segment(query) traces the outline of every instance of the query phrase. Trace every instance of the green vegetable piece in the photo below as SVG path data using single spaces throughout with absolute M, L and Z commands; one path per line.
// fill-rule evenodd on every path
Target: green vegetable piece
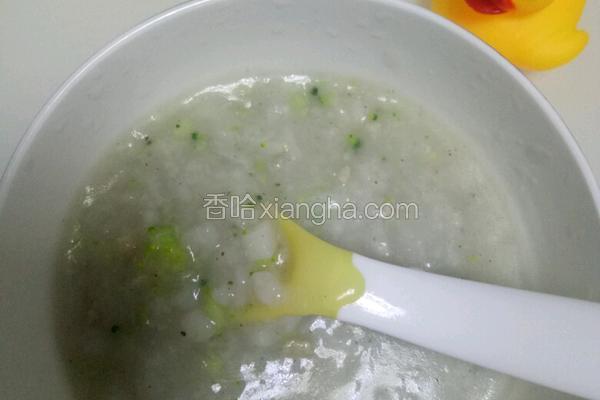
M 196 148 L 200 147 L 204 147 L 206 144 L 206 135 L 197 131 L 193 131 L 190 135 L 194 146 Z
M 261 271 L 266 270 L 267 270 L 277 265 L 277 259 L 278 261 L 277 253 L 275 254 L 269 258 L 261 259 L 255 261 L 251 268 L 249 273 L 251 277 L 254 273 Z
M 216 380 L 220 380 L 223 376 L 225 371 L 223 359 L 217 354 L 211 352 L 206 358 L 203 363 L 207 370 L 208 374 L 212 379 Z
M 318 100 L 319 103 L 324 106 L 329 106 L 333 104 L 333 93 L 329 91 L 322 87 L 314 86 L 310 89 L 309 93 Z
M 350 146 L 353 150 L 357 150 L 362 146 L 362 142 L 360 138 L 355 134 L 351 134 L 353 133 L 347 135 L 347 141 Z
M 318 96 L 319 98 L 320 103 L 324 106 L 328 106 L 332 105 L 333 101 L 333 95 L 330 93 L 325 93 Z
M 308 107 L 309 103 L 306 95 L 304 91 L 293 93 L 289 100 L 289 106 L 291 111 L 296 114 L 302 115 L 306 115 L 308 111 Z
M 467 261 L 470 263 L 478 263 L 480 260 L 480 256 L 476 255 L 470 255 L 467 257 Z
M 181 138 L 189 138 L 190 133 L 195 131 L 194 123 L 190 120 L 183 118 L 175 121 L 174 128 L 169 129 L 174 136 Z
M 369 112 L 368 119 L 372 121 L 377 121 L 379 117 L 377 113 L 373 112 L 371 112 L 370 114 Z
M 257 159 L 254 163 L 253 168 L 252 175 L 249 176 L 254 176 L 257 180 L 263 183 L 266 183 L 268 178 L 268 172 L 269 166 L 266 160 L 264 159 Z
M 176 230 L 173 226 L 152 226 L 147 229 L 147 241 L 142 262 L 140 263 L 140 267 L 145 270 L 161 272 L 180 272 L 185 269 L 187 261 L 187 255 L 186 250 L 182 243 Z
M 215 301 L 212 295 L 212 290 L 209 286 L 202 290 L 202 310 L 209 319 L 214 322 L 215 330 L 215 334 L 220 334 L 228 325 L 230 321 L 234 318 L 233 313 L 224 306 Z
M 311 86 L 308 90 L 301 93 L 297 93 L 292 96 L 290 100 L 290 108 L 294 111 L 300 112 L 305 115 L 308 110 L 308 106 L 310 98 L 314 99 L 324 106 L 329 106 L 333 104 L 333 93 L 329 92 L 322 87 L 316 86 Z

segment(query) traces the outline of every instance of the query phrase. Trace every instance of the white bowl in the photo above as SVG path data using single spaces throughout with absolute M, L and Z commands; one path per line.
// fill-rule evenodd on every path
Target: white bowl
M 0 347 L 0 399 L 71 399 L 70 388 L 56 343 L 53 323 L 54 265 L 62 220 L 84 176 L 111 142 L 135 121 L 172 98 L 224 74 L 250 75 L 262 71 L 298 72 L 331 71 L 388 82 L 470 135 L 471 142 L 487 158 L 515 205 L 515 212 L 523 219 L 537 263 L 545 266 L 535 281 L 525 279 L 523 287 L 600 301 L 600 249 L 599 192 L 589 169 L 568 130 L 553 109 L 525 77 L 489 47 L 455 25 L 423 9 L 395 0 L 244 0 L 215 0 L 190 2 L 159 15 L 122 36 L 94 56 L 66 82 L 35 119 L 14 156 L 0 186 Z

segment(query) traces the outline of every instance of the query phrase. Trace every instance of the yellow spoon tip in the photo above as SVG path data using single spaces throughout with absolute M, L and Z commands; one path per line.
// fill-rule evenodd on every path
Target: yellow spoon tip
M 284 288 L 284 292 L 281 299 L 272 305 L 252 304 L 241 314 L 240 321 L 247 322 L 268 320 L 284 316 L 320 315 L 335 318 L 340 308 L 355 301 L 363 295 L 365 286 L 364 278 L 352 263 L 352 253 L 328 243 L 313 235 L 293 221 L 280 219 L 278 224 L 287 243 L 289 254 L 282 283 Z

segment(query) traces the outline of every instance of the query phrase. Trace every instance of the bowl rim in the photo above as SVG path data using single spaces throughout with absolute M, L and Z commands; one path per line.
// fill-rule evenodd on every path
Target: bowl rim
M 556 109 L 531 81 L 515 66 L 489 45 L 462 27 L 422 6 L 403 1 L 391 0 L 361 0 L 379 7 L 387 7 L 412 14 L 429 23 L 438 25 L 475 47 L 482 55 L 489 58 L 520 85 L 539 107 L 555 128 L 563 143 L 575 162 L 584 179 L 593 201 L 596 212 L 600 221 L 600 186 L 588 162 L 575 138 Z M 144 33 L 163 20 L 190 10 L 217 3 L 233 2 L 238 0 L 192 0 L 167 9 L 143 21 L 114 39 L 96 52 L 67 78 L 51 96 L 37 113 L 28 127 L 21 137 L 0 178 L 0 212 L 4 206 L 15 178 L 25 156 L 44 125 L 65 95 L 94 67 L 125 43 Z

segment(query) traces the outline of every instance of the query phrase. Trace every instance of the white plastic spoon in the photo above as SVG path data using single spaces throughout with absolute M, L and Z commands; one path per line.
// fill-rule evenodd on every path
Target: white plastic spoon
M 242 318 L 248 320 L 261 320 L 284 315 L 323 315 L 361 326 L 491 369 L 564 392 L 593 399 L 600 399 L 600 304 L 586 301 L 474 282 L 392 265 L 351 253 L 320 240 L 291 221 L 282 221 L 281 225 L 289 247 L 288 275 L 285 280 L 287 295 L 281 303 L 270 306 L 251 306 Z

